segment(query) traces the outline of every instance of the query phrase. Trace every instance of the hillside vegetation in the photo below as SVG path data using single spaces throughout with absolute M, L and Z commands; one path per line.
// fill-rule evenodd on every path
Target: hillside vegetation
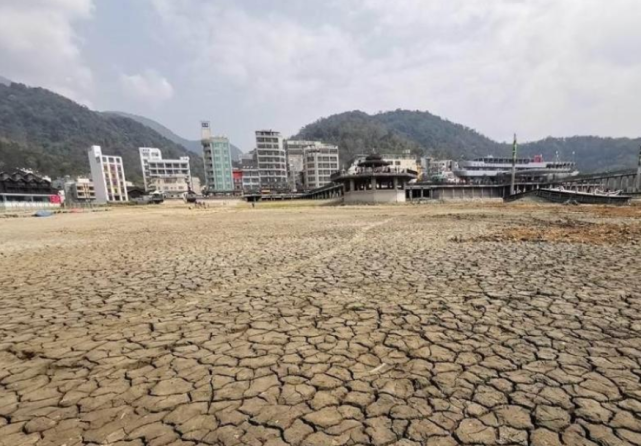
M 183 139 L 156 122 L 142 117 L 120 113 L 98 113 L 43 88 L 32 88 L 16 83 L 5 85 L 0 82 L 0 171 L 24 166 L 54 177 L 89 173 L 87 150 L 92 145 L 101 145 L 105 153 L 122 156 L 127 178 L 135 182 L 141 181 L 138 147 L 158 147 L 166 158 L 190 156 L 193 175 L 203 178 L 203 165 L 198 142 Z M 293 138 L 325 141 L 340 146 L 341 162 L 345 164 L 359 154 L 375 152 L 382 153 L 411 153 L 417 156 L 427 155 L 440 158 L 467 159 L 488 155 L 510 156 L 510 145 L 494 141 L 472 129 L 446 120 L 427 112 L 402 110 L 398 110 L 371 115 L 360 111 L 345 112 L 321 119 L 304 127 Z M 551 138 L 520 145 L 519 156 L 543 155 L 546 160 L 553 160 L 557 155 L 564 160 L 575 160 L 579 169 L 584 172 L 612 171 L 636 168 L 641 139 L 576 136 L 567 138 Z
M 408 151 L 416 155 L 427 155 L 439 158 L 468 159 L 489 155 L 500 156 L 509 156 L 511 152 L 511 145 L 497 142 L 472 129 L 443 119 L 428 112 L 400 110 L 370 115 L 359 110 L 333 115 L 319 120 L 302 128 L 295 138 L 319 140 L 338 145 L 340 149 L 342 163 L 347 163 L 358 154 L 374 152 L 383 153 L 401 153 Z M 635 168 L 641 139 L 617 138 L 604 138 L 589 136 L 578 136 L 567 138 L 547 138 L 543 140 L 519 145 L 519 156 L 530 157 L 540 153 L 548 160 L 553 160 L 558 152 L 559 158 L 566 160 L 575 160 L 579 169 L 585 172 L 630 169 Z
M 8 170 L 19 167 L 30 168 L 52 177 L 71 175 L 89 174 L 87 150 L 92 145 L 101 145 L 105 154 L 122 156 L 127 179 L 139 183 L 142 178 L 138 147 L 156 147 L 161 149 L 165 158 L 189 156 L 191 160 L 192 174 L 203 177 L 203 165 L 202 158 L 164 137 L 151 128 L 129 118 L 95 112 L 53 92 L 40 88 L 32 88 L 14 83 L 9 86 L 0 85 L 0 170 Z

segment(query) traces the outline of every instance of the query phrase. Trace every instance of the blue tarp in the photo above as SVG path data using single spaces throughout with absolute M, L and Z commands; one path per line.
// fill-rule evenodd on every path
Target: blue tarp
M 33 215 L 36 217 L 49 217 L 53 215 L 53 212 L 45 210 L 39 210 Z

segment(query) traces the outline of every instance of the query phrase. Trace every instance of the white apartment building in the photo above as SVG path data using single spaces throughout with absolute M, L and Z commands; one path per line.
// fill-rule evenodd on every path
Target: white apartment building
M 100 146 L 92 146 L 88 152 L 89 161 L 91 170 L 92 180 L 94 186 L 96 201 L 97 203 L 120 202 L 127 202 L 128 198 L 126 182 L 122 158 L 119 156 L 111 156 L 103 155 Z
M 304 185 L 306 190 L 310 190 L 322 187 L 331 183 L 331 175 L 339 170 L 339 148 L 335 146 L 318 142 L 312 144 L 304 148 L 303 164 L 304 178 Z
M 260 130 L 255 132 L 256 138 L 256 144 L 255 157 L 257 166 L 260 176 L 261 187 L 263 190 L 276 191 L 281 191 L 288 190 L 288 180 L 287 157 L 282 137 L 280 133 L 272 130 Z
M 168 198 L 181 198 L 192 186 L 192 179 L 190 169 L 190 161 L 189 157 L 181 157 L 178 159 L 163 159 L 161 151 L 156 148 L 141 147 L 139 150 L 145 190 L 150 191 L 162 192 Z
M 243 193 L 258 193 L 261 187 L 260 174 L 257 168 L 245 167 L 242 170 L 242 189 Z

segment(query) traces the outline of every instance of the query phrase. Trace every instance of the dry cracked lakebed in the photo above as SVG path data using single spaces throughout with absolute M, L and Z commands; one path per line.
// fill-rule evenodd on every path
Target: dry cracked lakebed
M 110 445 L 114 446 L 209 445 L 301 446 L 322 445 L 439 445 L 641 445 L 641 245 L 621 239 L 583 243 L 581 227 L 594 232 L 594 224 L 625 225 L 627 233 L 638 234 L 638 217 L 608 217 L 607 212 L 565 212 L 563 207 L 455 206 L 440 205 L 366 208 L 263 207 L 198 211 L 176 206 L 57 216 L 47 219 L 3 219 L 0 224 L 0 445 Z M 558 221 L 560 215 L 572 229 L 573 237 L 501 238 L 495 234 L 529 227 L 530 221 Z

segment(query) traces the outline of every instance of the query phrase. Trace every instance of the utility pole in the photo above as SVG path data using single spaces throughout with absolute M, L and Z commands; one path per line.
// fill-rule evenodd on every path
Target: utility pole
M 515 133 L 514 138 L 512 153 L 512 164 L 511 181 L 511 185 L 510 194 L 513 195 L 515 194 L 515 187 L 516 169 L 517 147 L 518 146 L 517 141 L 517 136 Z
M 641 192 L 641 147 L 640 145 L 639 154 L 638 167 L 637 171 L 636 180 L 636 190 L 637 192 Z

